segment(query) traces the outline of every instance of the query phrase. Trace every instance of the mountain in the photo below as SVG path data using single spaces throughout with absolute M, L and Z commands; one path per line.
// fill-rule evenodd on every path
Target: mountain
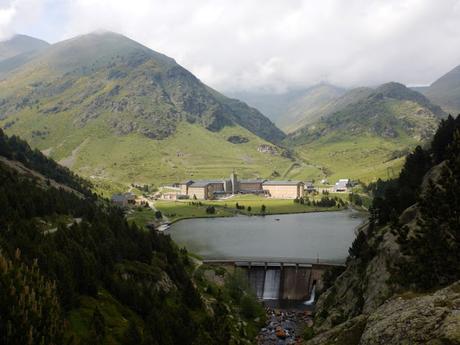
M 25 53 L 28 53 L 38 51 L 46 48 L 50 45 L 48 43 L 42 40 L 28 36 L 24 35 L 16 35 L 8 40 L 0 42 L 0 61 L 3 61 Z
M 328 84 L 320 84 L 306 90 L 303 95 L 290 104 L 284 112 L 280 121 L 280 126 L 288 132 L 291 132 L 305 125 L 316 121 L 328 111 L 328 106 L 338 98 L 344 94 L 345 90 Z
M 232 95 L 247 102 L 250 105 L 258 109 L 267 116 L 286 132 L 290 132 L 306 124 L 314 121 L 324 115 L 325 109 L 331 102 L 344 94 L 345 90 L 341 88 L 328 84 L 322 83 L 306 89 L 294 90 L 280 94 L 272 93 L 259 93 L 243 92 L 233 93 Z
M 460 342 L 460 320 L 456 307 L 460 301 L 460 230 L 458 226 L 459 200 L 454 197 L 460 190 L 460 116 L 456 119 L 450 117 L 442 121 L 430 144 L 424 149 L 418 147 L 407 157 L 399 177 L 389 181 L 379 181 L 369 187 L 373 197 L 372 211 L 368 223 L 357 230 L 357 236 L 349 250 L 349 255 L 345 270 L 331 270 L 327 276 L 325 290 L 321 294 L 315 308 L 314 327 L 307 332 L 310 338 L 306 345 L 346 344 L 377 345 L 420 344 L 455 344 Z
M 16 35 L 8 40 L 0 42 L 0 77 L 4 74 L 22 65 L 28 61 L 38 52 L 46 48 L 50 45 L 42 40 L 24 35 Z
M 205 279 L 206 275 L 189 256 L 185 249 L 179 249 L 168 236 L 130 224 L 126 221 L 123 210 L 113 206 L 90 191 L 90 183 L 70 172 L 14 136 L 8 138 L 0 129 L 0 223 L 2 227 L 0 234 L 0 284 L 9 297 L 0 299 L 2 325 L 0 335 L 3 344 L 149 344 L 247 344 L 252 342 L 261 324 L 253 319 L 264 317 L 264 310 L 242 284 L 234 287 L 237 277 L 225 274 L 225 280 L 233 280 L 232 287 L 227 284 L 217 286 L 215 282 Z
M 420 91 L 434 103 L 439 105 L 447 112 L 456 115 L 460 113 L 460 65 L 451 70 L 433 83 L 428 87 Z
M 52 157 L 82 174 L 99 180 L 129 183 L 136 181 L 147 183 L 171 182 L 192 176 L 211 177 L 225 176 L 234 168 L 241 169 L 242 174 L 250 176 L 269 175 L 276 169 L 283 171 L 290 163 L 290 159 L 257 151 L 260 145 L 275 145 L 286 136 L 269 120 L 256 110 L 237 100 L 227 98 L 208 87 L 172 59 L 119 34 L 106 32 L 85 35 L 51 45 L 25 64 L 11 72 L 0 83 L 0 125 L 9 133 L 19 135 Z M 230 141 L 232 137 L 243 137 L 241 145 Z
M 439 121 L 445 114 L 440 107 L 433 104 L 423 95 L 397 83 L 387 83 L 375 89 L 365 88 L 351 90 L 328 106 L 331 113 L 312 124 L 305 126 L 290 134 L 286 140 L 286 145 L 296 146 L 299 153 L 305 160 L 321 164 L 334 179 L 340 176 L 345 177 L 359 178 L 367 181 L 393 173 L 393 169 L 399 169 L 402 157 L 413 147 L 431 138 Z

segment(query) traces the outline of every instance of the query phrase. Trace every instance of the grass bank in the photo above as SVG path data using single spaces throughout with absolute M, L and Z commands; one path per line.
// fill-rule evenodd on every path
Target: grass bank
M 227 217 L 239 214 L 250 215 L 267 215 L 314 212 L 335 211 L 343 209 L 345 207 L 320 207 L 311 205 L 296 203 L 290 199 L 270 199 L 253 195 L 240 195 L 224 200 L 205 200 L 157 201 L 154 206 L 173 222 L 184 219 L 195 218 Z M 215 209 L 215 213 L 207 213 L 207 208 L 212 205 Z M 310 201 L 322 199 L 320 194 L 314 198 L 310 197 Z M 348 195 L 339 196 L 345 201 Z M 265 211 L 261 210 L 263 205 L 265 206 Z M 235 207 L 238 202 L 239 208 Z

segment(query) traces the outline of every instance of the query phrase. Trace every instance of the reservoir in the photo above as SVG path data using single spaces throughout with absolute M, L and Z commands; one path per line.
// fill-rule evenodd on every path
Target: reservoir
M 261 216 L 241 216 L 221 218 L 209 218 L 182 220 L 172 225 L 167 231 L 176 243 L 201 256 L 206 259 L 245 259 L 254 260 L 267 258 L 285 261 L 300 259 L 304 262 L 314 262 L 318 261 L 332 263 L 344 263 L 348 254 L 348 250 L 355 237 L 355 230 L 363 221 L 362 215 L 351 210 L 333 212 L 321 212 L 294 214 Z

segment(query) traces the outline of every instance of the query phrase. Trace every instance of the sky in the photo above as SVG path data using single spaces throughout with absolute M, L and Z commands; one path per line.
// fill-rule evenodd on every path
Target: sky
M 166 0 L 0 0 L 0 41 L 18 32 L 46 40 L 51 43 L 97 30 L 109 30 L 123 34 L 173 58 L 207 84 L 221 91 L 283 92 L 287 90 L 305 87 L 324 82 L 346 87 L 371 86 L 390 81 L 397 81 L 409 85 L 427 85 L 460 63 L 460 0 Z

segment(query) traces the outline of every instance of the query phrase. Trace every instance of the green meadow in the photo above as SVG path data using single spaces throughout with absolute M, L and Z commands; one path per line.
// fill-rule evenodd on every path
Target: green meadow
M 233 216 L 238 214 L 253 215 L 265 215 L 299 213 L 329 211 L 334 211 L 342 208 L 336 207 L 318 207 L 297 203 L 290 199 L 271 199 L 259 196 L 251 195 L 239 195 L 237 196 L 223 200 L 193 200 L 167 201 L 159 200 L 155 202 L 155 207 L 163 213 L 171 222 L 183 219 L 206 217 L 220 217 Z M 216 211 L 215 214 L 208 214 L 205 209 L 209 206 L 214 206 Z M 348 201 L 348 193 L 337 196 L 345 201 Z M 318 195 L 314 198 L 310 197 L 310 201 L 321 199 L 322 195 Z M 245 209 L 236 209 L 236 203 Z M 265 212 L 262 212 L 262 205 L 265 205 Z

